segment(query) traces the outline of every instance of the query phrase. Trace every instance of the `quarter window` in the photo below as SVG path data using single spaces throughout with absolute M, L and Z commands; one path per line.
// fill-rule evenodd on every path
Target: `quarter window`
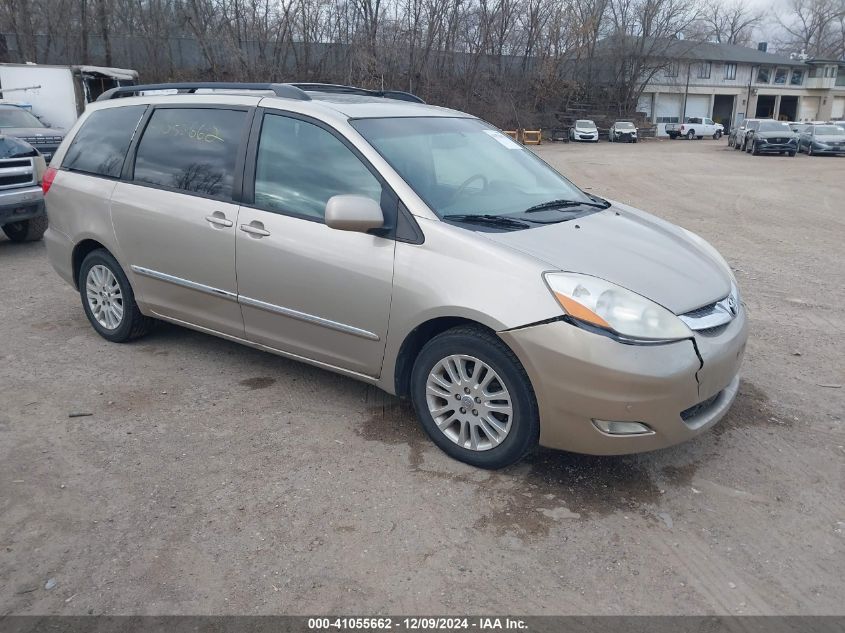
M 226 200 L 231 200 L 236 156 L 241 140 L 246 113 L 242 111 L 211 108 L 161 108 L 154 111 L 140 141 L 135 161 L 134 181 Z
M 88 117 L 73 140 L 62 163 L 64 169 L 113 178 L 120 177 L 126 154 L 137 126 L 147 106 L 126 106 L 97 110 Z
M 737 65 L 734 63 L 726 63 L 724 67 L 724 78 L 727 80 L 736 80 L 736 75 Z
M 327 201 L 335 195 L 357 194 L 381 201 L 382 187 L 378 180 L 352 151 L 330 132 L 314 124 L 290 117 L 269 114 L 264 117 L 257 154 L 255 188 L 255 205 L 266 210 L 323 220 Z

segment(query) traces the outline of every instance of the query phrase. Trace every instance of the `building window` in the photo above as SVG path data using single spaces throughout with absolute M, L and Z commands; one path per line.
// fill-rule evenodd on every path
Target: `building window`
M 658 116 L 657 118 L 656 116 L 656 123 L 678 123 L 679 121 L 679 117 L 662 117 Z
M 707 79 L 711 77 L 712 63 L 710 62 L 700 62 L 698 70 L 698 77 L 701 78 Z
M 768 84 L 770 80 L 770 68 L 762 66 L 758 68 L 757 77 L 757 83 Z
M 737 65 L 734 63 L 726 63 L 724 67 L 724 79 L 729 80 L 736 80 L 736 75 Z
M 784 68 L 777 68 L 775 72 L 774 83 L 776 85 L 785 85 L 787 80 L 788 74 L 788 69 Z
M 820 72 L 820 68 L 814 67 L 816 66 L 811 66 L 808 73 L 808 78 L 816 78 L 821 76 Z
M 677 77 L 679 73 L 679 63 L 676 61 L 674 61 L 669 63 L 665 70 L 665 77 Z
M 804 74 L 803 70 L 793 69 L 791 77 L 790 84 L 794 86 L 798 86 L 802 85 L 803 81 Z

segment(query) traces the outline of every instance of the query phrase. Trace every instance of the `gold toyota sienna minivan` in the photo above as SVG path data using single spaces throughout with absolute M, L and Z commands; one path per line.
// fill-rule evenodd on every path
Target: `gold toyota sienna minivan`
M 736 396 L 747 333 L 746 315 L 732 271 L 716 250 L 696 235 L 637 209 L 583 192 L 529 151 L 487 123 L 465 113 L 424 104 L 413 95 L 320 84 L 162 84 L 114 89 L 88 108 L 58 149 L 43 180 L 49 225 L 45 238 L 52 266 L 81 294 L 82 306 L 93 328 L 108 341 L 124 342 L 145 334 L 158 318 L 357 378 L 410 400 L 424 429 L 437 445 L 452 457 L 483 468 L 499 468 L 518 460 L 536 445 L 592 454 L 624 454 L 666 447 L 696 436 L 721 420 Z

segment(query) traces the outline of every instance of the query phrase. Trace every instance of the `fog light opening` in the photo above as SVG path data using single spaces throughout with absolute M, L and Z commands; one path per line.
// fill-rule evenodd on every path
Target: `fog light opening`
M 644 424 L 639 422 L 617 421 L 610 421 L 594 419 L 592 421 L 595 427 L 604 434 L 618 436 L 647 435 L 651 435 L 655 432 Z

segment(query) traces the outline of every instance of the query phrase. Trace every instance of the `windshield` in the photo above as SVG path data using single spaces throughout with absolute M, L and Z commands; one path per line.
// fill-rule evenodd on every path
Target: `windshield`
M 44 127 L 42 123 L 33 115 L 25 110 L 17 107 L 7 107 L 5 108 L 0 108 L 0 128 L 37 128 Z
M 791 132 L 789 125 L 783 122 L 768 121 L 760 122 L 759 129 L 762 132 Z
M 548 207 L 548 214 L 560 222 L 565 202 L 604 207 L 576 187 L 528 150 L 491 126 L 477 119 L 436 117 L 380 118 L 351 120 L 351 124 L 391 165 L 438 216 L 477 216 L 506 215 L 526 221 L 538 221 L 537 214 L 527 215 L 529 208 L 555 201 L 561 203 Z M 545 211 L 538 220 L 547 220 Z
M 815 129 L 815 135 L 841 135 L 844 133 L 842 128 L 832 125 L 827 126 L 817 126 Z
M 634 127 L 633 123 L 629 122 L 617 122 L 615 125 L 617 129 L 634 129 Z
M 576 127 L 581 128 L 594 128 L 595 126 L 594 122 L 590 120 L 577 120 L 575 124 Z

